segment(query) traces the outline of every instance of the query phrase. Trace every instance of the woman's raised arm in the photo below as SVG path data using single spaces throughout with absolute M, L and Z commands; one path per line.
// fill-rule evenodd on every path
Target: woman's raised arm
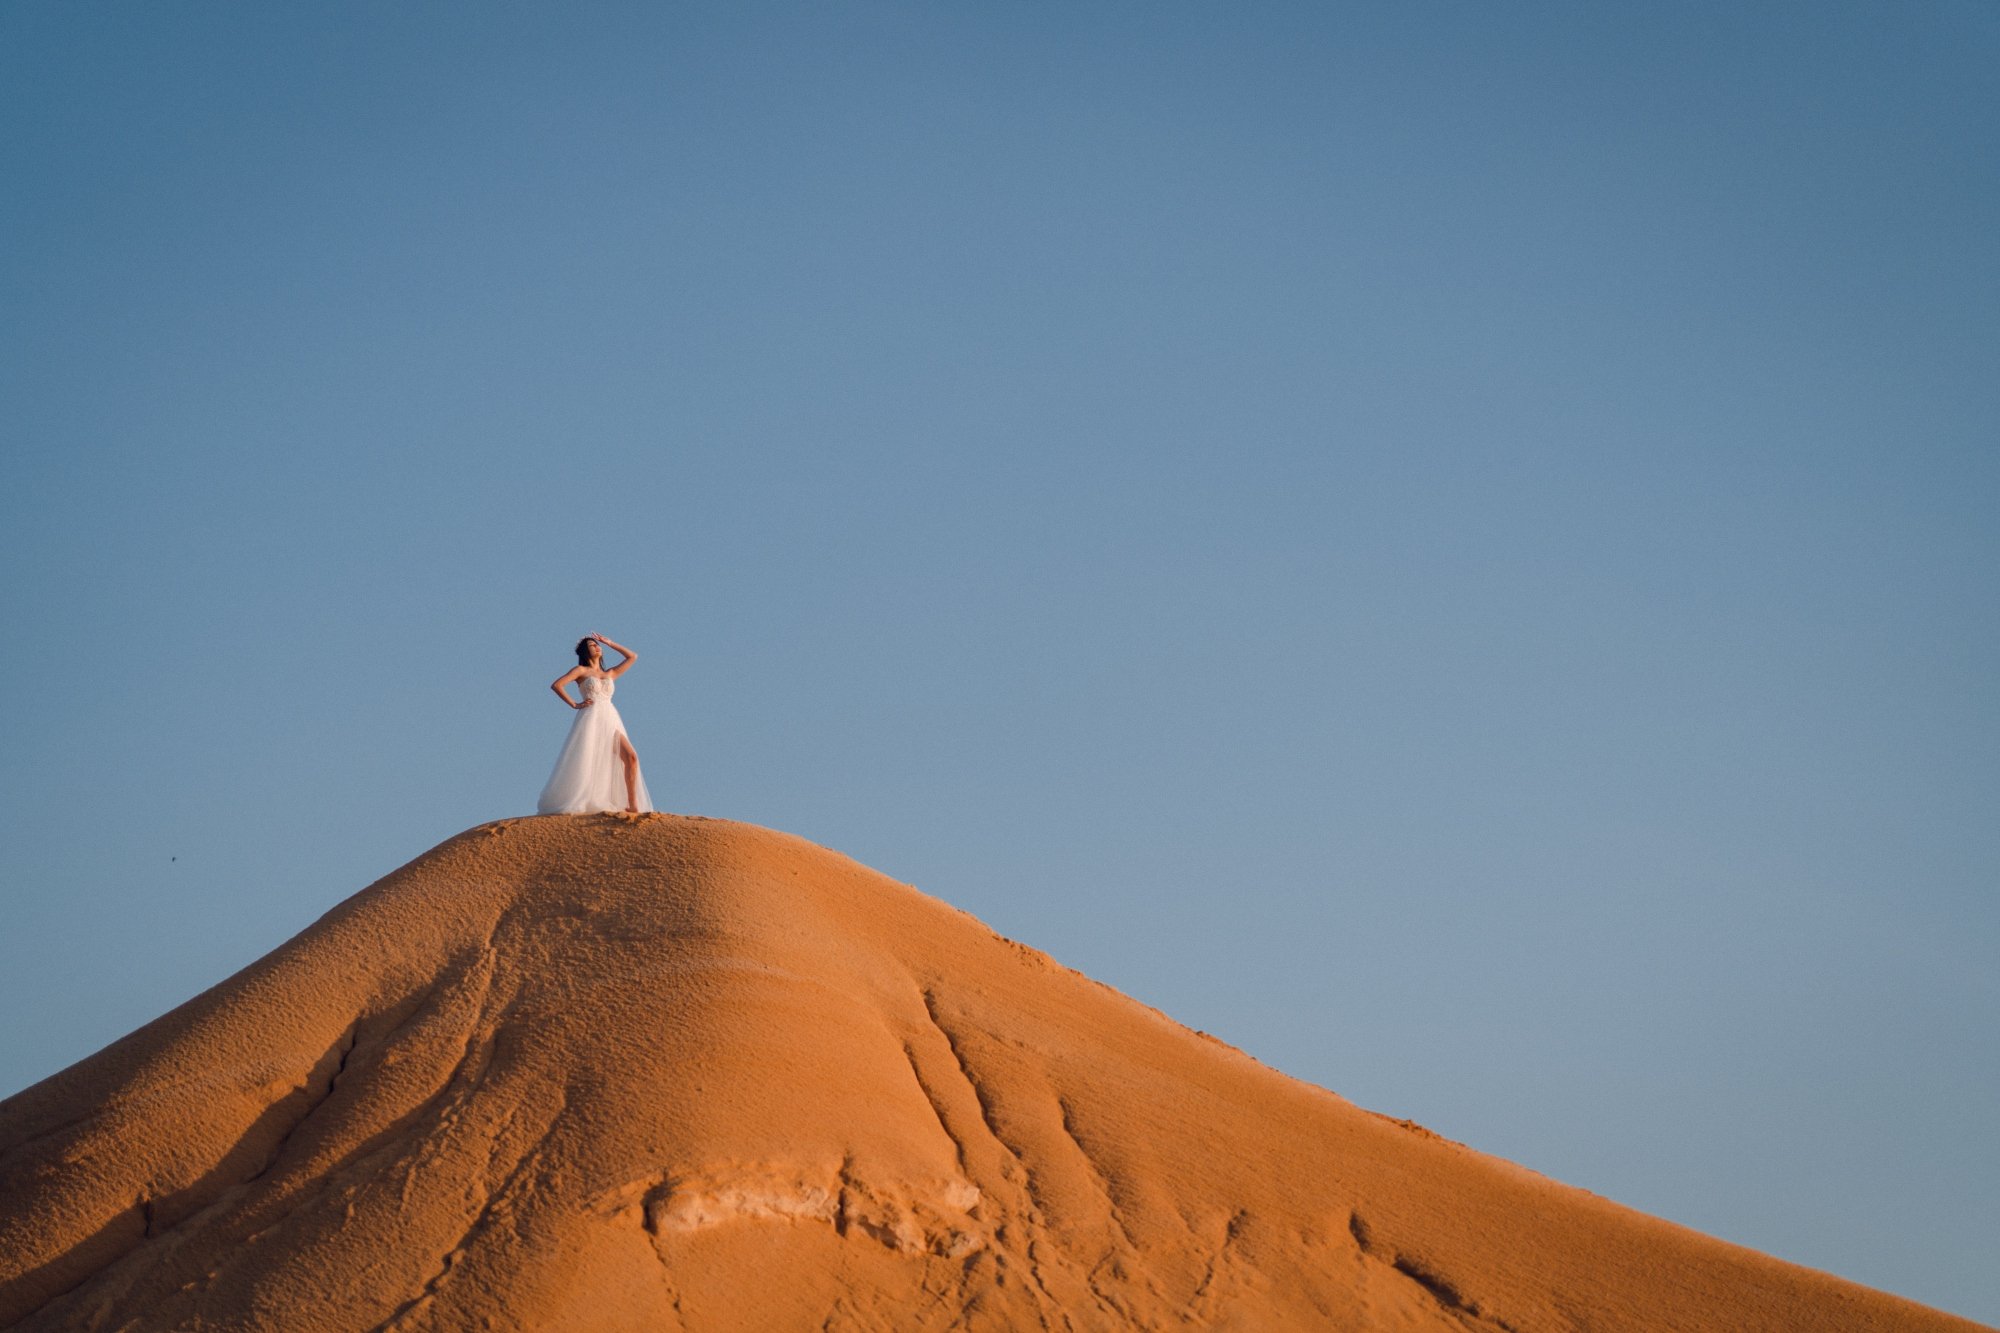
M 599 643 L 618 652 L 623 656 L 623 660 L 615 667 L 608 669 L 607 674 L 614 678 L 622 674 L 636 661 L 637 655 L 634 651 L 601 635 L 593 635 Z

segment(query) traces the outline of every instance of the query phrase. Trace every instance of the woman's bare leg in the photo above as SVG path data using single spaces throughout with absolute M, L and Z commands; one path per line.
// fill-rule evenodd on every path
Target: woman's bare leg
M 628 796 L 627 812 L 637 812 L 636 790 L 638 770 L 638 762 L 636 753 L 622 734 L 619 738 L 618 756 L 622 762 L 624 770 Z

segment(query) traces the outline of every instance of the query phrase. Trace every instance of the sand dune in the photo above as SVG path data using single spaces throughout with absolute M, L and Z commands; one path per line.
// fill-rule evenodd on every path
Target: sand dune
M 464 832 L 360 893 L 265 959 L 72 1068 L 0 1104 L 0 1325 L 29 1329 L 1214 1329 L 1830 1331 L 1975 1329 L 1976 1325 L 1654 1219 L 1376 1114 L 1287 1076 L 986 928 L 974 918 L 814 844 L 748 825 L 662 815 L 507 820 Z

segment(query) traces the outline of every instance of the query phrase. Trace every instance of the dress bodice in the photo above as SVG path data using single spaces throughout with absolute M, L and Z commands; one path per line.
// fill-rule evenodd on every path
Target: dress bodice
M 614 692 L 614 681 L 609 677 L 598 677 L 586 676 L 580 678 L 579 687 L 584 698 L 602 701 L 608 701 Z

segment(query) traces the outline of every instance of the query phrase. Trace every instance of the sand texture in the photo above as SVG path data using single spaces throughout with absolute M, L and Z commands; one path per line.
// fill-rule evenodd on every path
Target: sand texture
M 1697 1234 L 1378 1115 L 1277 1071 L 989 929 L 967 914 L 804 840 L 738 823 L 655 814 L 556 816 L 496 822 L 457 836 L 351 898 L 270 956 L 89 1058 L 0 1104 L 0 1326 L 27 1329 L 471 1330 L 1139 1329 L 1594 1330 L 1947 1330 L 1977 1325 Z

